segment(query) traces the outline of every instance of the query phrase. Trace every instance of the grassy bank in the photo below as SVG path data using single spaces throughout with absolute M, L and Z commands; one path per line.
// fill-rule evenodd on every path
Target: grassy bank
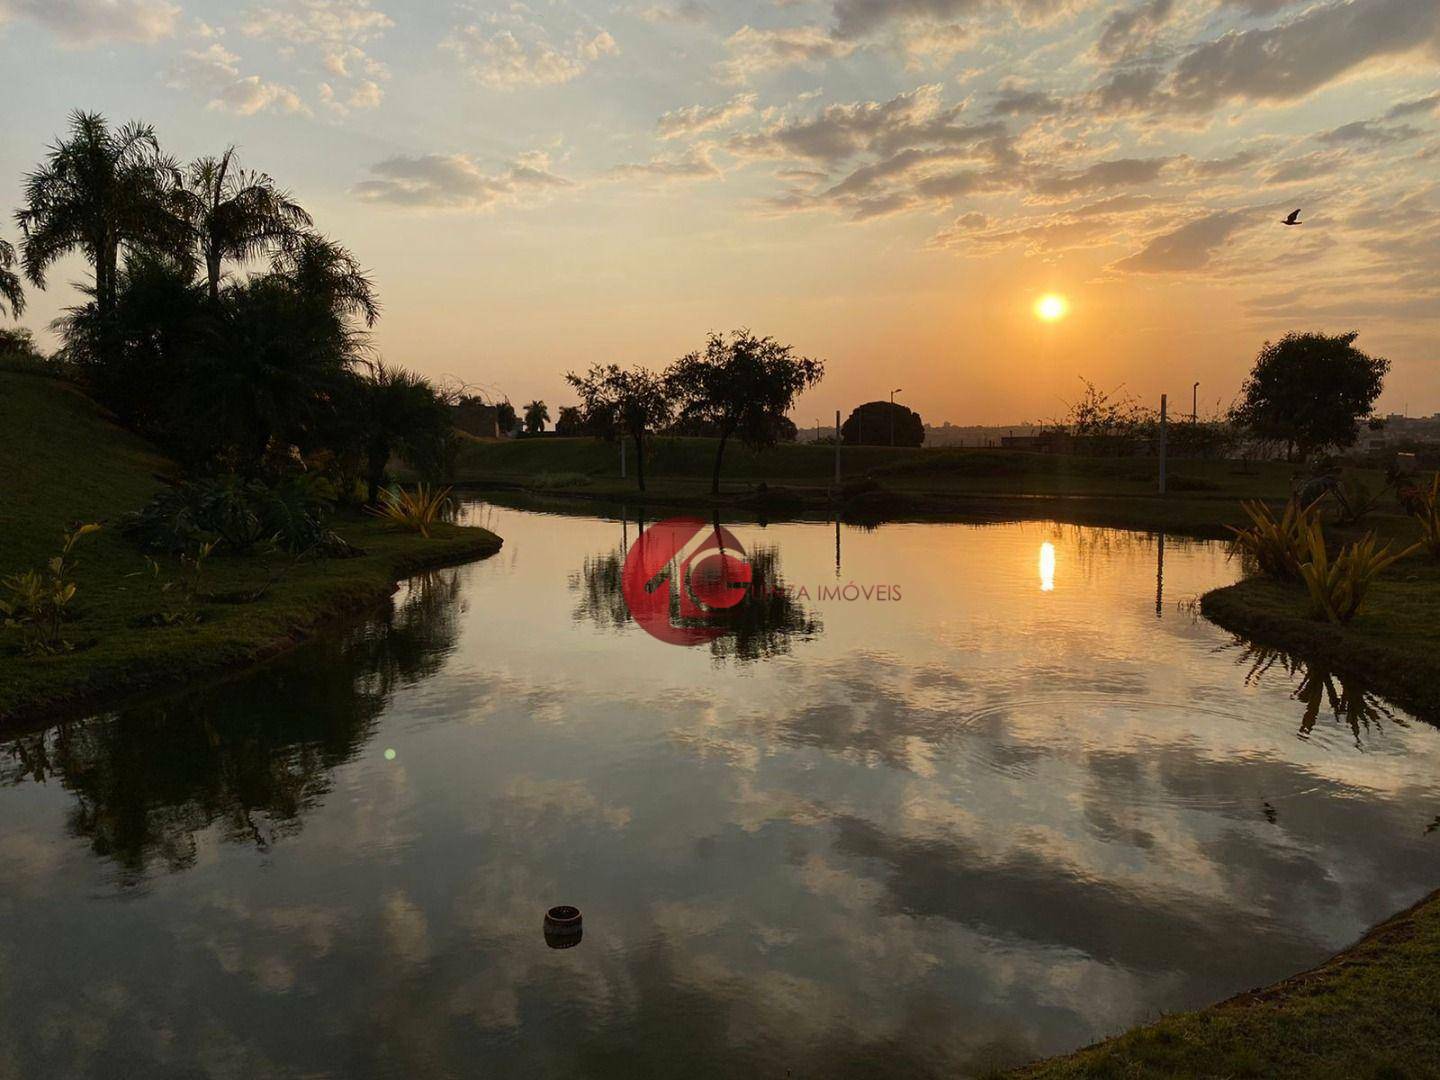
M 58 551 L 63 529 L 77 522 L 97 522 L 106 527 L 77 545 L 76 595 L 64 634 L 76 650 L 51 656 L 24 656 L 19 650 L 19 632 L 0 629 L 0 721 L 9 721 L 87 704 L 105 696 L 150 688 L 243 665 L 277 653 L 331 619 L 376 603 L 407 573 L 494 553 L 501 540 L 483 529 L 441 527 L 430 541 L 369 518 L 337 521 L 337 532 L 366 553 L 354 559 L 297 561 L 287 556 L 211 557 L 201 573 L 195 606 L 200 621 L 192 625 L 156 625 L 155 615 L 175 603 L 161 588 L 182 574 L 173 559 L 162 562 L 158 576 L 149 572 L 144 555 L 118 531 L 119 518 L 147 502 L 174 467 L 141 441 L 108 421 L 92 402 L 66 383 L 40 376 L 0 371 L 0 574 L 0 579 L 43 563 Z
M 1440 896 L 1440 892 L 1373 929 L 1358 943 L 1316 969 L 1203 1010 L 1171 1016 L 1070 1055 L 1051 1059 L 1010 1075 L 1035 1079 L 1152 1077 L 1283 1078 L 1374 1080 L 1440 1076 Z
M 1176 461 L 1170 463 L 1167 496 L 1156 494 L 1156 461 L 1143 458 L 1086 458 L 1008 450 L 844 447 L 838 506 L 843 517 L 858 520 L 918 520 L 949 517 L 1046 518 L 1123 527 L 1158 528 L 1212 537 L 1226 535 L 1224 525 L 1243 523 L 1240 499 L 1284 500 L 1289 494 L 1293 467 L 1280 462 Z M 738 444 L 727 448 L 721 496 L 709 494 L 715 441 L 696 438 L 656 438 L 647 460 L 647 490 L 642 497 L 635 487 L 633 459 L 628 480 L 619 478 L 619 447 L 589 438 L 544 438 L 513 440 L 466 440 L 457 459 L 456 482 L 603 501 L 640 500 L 655 506 L 710 504 L 765 510 L 777 514 L 835 510 L 834 447 L 791 443 L 758 453 Z M 1378 488 L 1381 476 L 1366 474 L 1365 480 Z
M 1372 587 L 1358 616 L 1345 626 L 1316 621 L 1308 616 L 1306 598 L 1300 586 L 1255 576 L 1202 597 L 1201 611 L 1214 622 L 1248 638 L 1285 649 L 1317 665 L 1349 677 L 1423 718 L 1440 724 L 1440 563 L 1420 556 L 1402 561 Z

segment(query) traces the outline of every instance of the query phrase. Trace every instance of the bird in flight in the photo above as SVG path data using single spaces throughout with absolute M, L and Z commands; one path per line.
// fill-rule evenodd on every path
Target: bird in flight
M 1292 226 L 1302 224 L 1299 220 L 1301 210 L 1297 208 L 1290 213 L 1281 223 L 1287 226 Z

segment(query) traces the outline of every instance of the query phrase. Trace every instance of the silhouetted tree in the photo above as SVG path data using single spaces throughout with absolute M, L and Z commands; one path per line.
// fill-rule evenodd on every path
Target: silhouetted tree
M 1321 333 L 1289 333 L 1277 343 L 1264 342 L 1242 390 L 1242 399 L 1231 411 L 1231 419 L 1257 439 L 1284 444 L 1290 460 L 1298 453 L 1302 459 L 1328 446 L 1349 447 L 1357 441 L 1361 423 L 1371 418 L 1390 366 L 1387 359 L 1369 356 L 1353 346 L 1359 332 L 1331 336 Z
M 24 312 L 25 300 L 20 277 L 12 268 L 15 262 L 15 252 L 13 246 L 0 238 L 0 314 L 4 314 L 8 303 L 10 317 L 17 318 Z
M 96 397 L 128 424 L 160 443 L 172 454 L 191 462 L 214 451 L 214 433 L 198 428 L 196 408 L 209 389 L 195 381 L 203 367 L 200 352 L 215 335 L 205 308 L 203 289 L 195 282 L 192 265 L 165 254 L 136 252 L 127 256 L 115 282 L 115 304 L 110 313 L 103 315 L 95 301 L 69 309 L 60 322 L 65 358 L 86 378 Z M 93 297 L 93 290 L 88 286 L 83 291 Z
M 506 436 L 513 434 L 517 421 L 517 415 L 514 406 L 507 399 L 496 404 L 497 416 L 497 426 L 501 435 Z
M 673 412 L 665 379 L 644 368 L 622 369 L 616 364 L 594 366 L 583 377 L 571 371 L 565 377 L 581 398 L 581 410 L 587 426 L 592 432 L 607 437 L 630 437 L 635 445 L 638 487 L 645 491 L 644 450 L 647 434 L 664 425 Z
M 151 126 L 133 122 L 112 131 L 101 114 L 78 111 L 71 114 L 69 136 L 52 145 L 44 163 L 24 178 L 24 206 L 15 215 L 23 234 L 22 259 L 25 274 L 36 287 L 45 288 L 45 271 L 61 256 L 78 250 L 94 268 L 93 297 L 102 316 L 114 309 L 118 280 L 119 257 L 122 249 L 175 249 L 179 236 L 179 220 L 173 212 L 174 164 L 163 158 Z
M 239 169 L 231 146 L 219 158 L 203 157 L 187 166 L 175 195 L 177 211 L 186 225 L 189 240 L 204 267 L 211 301 L 218 303 L 224 262 L 230 260 L 244 262 L 298 243 L 302 231 L 312 224 L 310 216 L 266 174 Z
M 379 316 L 380 306 L 373 282 L 350 251 L 341 245 L 316 233 L 302 233 L 282 245 L 272 260 L 271 276 L 283 279 L 294 293 L 317 310 L 327 312 L 333 320 L 343 325 L 353 318 L 361 319 L 367 327 L 372 327 Z
M 718 494 L 724 451 L 732 435 L 755 449 L 774 445 L 781 433 L 781 424 L 799 392 L 815 385 L 823 376 L 824 362 L 793 355 L 793 348 L 740 329 L 727 338 L 717 333 L 710 334 L 704 351 L 691 353 L 677 360 L 665 374 L 668 388 L 681 404 L 680 413 L 685 420 L 713 425 L 718 442 L 712 477 L 712 494 Z
M 543 432 L 545 425 L 550 419 L 548 408 L 543 401 L 535 400 L 525 406 L 524 419 L 525 431 L 530 434 L 538 434 Z
M 855 408 L 841 427 L 842 441 L 848 445 L 892 445 L 891 433 L 893 424 L 893 446 L 917 447 L 923 445 L 925 434 L 924 424 L 919 414 L 901 405 L 883 401 L 873 401 Z
M 448 407 L 428 380 L 410 371 L 376 362 L 372 373 L 356 377 L 358 413 L 364 444 L 368 501 L 375 504 L 389 459 L 397 454 L 428 479 L 437 479 L 443 470 L 449 441 L 453 430 Z
M 557 435 L 571 437 L 583 434 L 584 422 L 579 406 L 565 406 L 560 409 L 555 429 Z

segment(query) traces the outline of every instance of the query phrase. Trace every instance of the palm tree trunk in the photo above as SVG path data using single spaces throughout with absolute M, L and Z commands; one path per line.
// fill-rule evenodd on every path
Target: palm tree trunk
M 641 492 L 646 489 L 644 467 L 643 431 L 634 431 L 634 441 L 636 450 L 638 487 Z

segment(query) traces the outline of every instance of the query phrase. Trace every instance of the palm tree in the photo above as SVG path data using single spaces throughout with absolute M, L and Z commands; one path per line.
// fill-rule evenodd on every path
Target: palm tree
M 283 244 L 272 259 L 272 274 L 285 279 L 297 293 L 317 303 L 339 321 L 355 316 L 362 318 L 367 327 L 372 327 L 379 316 L 380 306 L 372 280 L 364 272 L 355 256 L 345 247 L 318 234 L 306 232 L 297 234 L 288 242 Z
M 173 163 L 162 157 L 152 127 L 134 121 L 112 131 L 101 114 L 76 111 L 70 115 L 70 135 L 51 146 L 45 162 L 25 177 L 24 206 L 14 215 L 23 233 L 22 260 L 25 274 L 36 287 L 45 288 L 45 270 L 63 255 L 79 249 L 94 268 L 94 297 L 102 316 L 113 311 L 121 247 L 162 248 L 175 244 L 178 222 L 171 210 L 172 180 L 177 176 Z
M 398 454 L 421 473 L 436 477 L 443 470 L 446 450 L 453 430 L 449 409 L 428 380 L 403 368 L 389 367 L 377 360 L 371 374 L 360 378 L 358 386 L 366 465 L 366 479 L 369 503 L 376 503 L 387 464 L 393 454 Z
M 542 401 L 534 400 L 525 406 L 524 417 L 525 429 L 527 433 L 536 434 L 543 432 L 545 425 L 550 419 L 547 405 Z
M 10 268 L 14 265 L 15 253 L 13 246 L 0 238 L 0 302 L 0 313 L 4 312 L 6 303 L 8 303 L 11 316 L 17 318 L 23 313 L 25 302 L 20 277 Z
M 266 174 L 239 169 L 231 146 L 219 158 L 203 157 L 190 164 L 176 193 L 179 215 L 184 219 L 205 266 L 211 302 L 219 301 L 223 262 L 227 260 L 244 261 L 267 254 L 297 240 L 300 231 L 312 225 L 310 215 Z

